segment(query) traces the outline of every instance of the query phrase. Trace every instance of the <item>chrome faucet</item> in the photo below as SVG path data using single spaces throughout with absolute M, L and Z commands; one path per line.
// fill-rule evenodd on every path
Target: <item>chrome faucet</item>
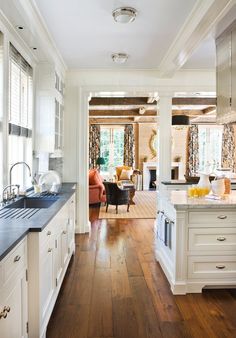
M 22 164 L 26 166 L 28 168 L 29 172 L 29 176 L 31 176 L 31 170 L 29 166 L 26 162 L 22 161 L 18 162 L 17 162 L 12 165 L 9 171 L 9 181 L 10 191 L 11 193 L 12 179 L 12 169 L 17 165 Z
M 13 189 L 13 195 L 11 192 L 11 187 L 16 187 L 17 189 L 17 195 L 16 195 L 18 198 L 19 194 L 19 187 L 21 187 L 17 184 L 12 184 L 14 185 L 8 185 L 3 188 L 2 193 L 2 200 L 1 204 L 3 205 L 10 200 L 15 198 L 14 190 L 16 189 Z M 10 189 L 10 196 L 9 193 L 7 191 L 9 187 Z M 5 192 L 7 192 L 7 195 L 5 199 L 5 196 Z

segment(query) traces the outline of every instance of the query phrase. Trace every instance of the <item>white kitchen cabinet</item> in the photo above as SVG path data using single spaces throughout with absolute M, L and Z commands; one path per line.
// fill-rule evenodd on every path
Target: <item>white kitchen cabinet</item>
M 53 295 L 56 284 L 54 276 L 54 254 L 53 241 L 51 238 L 46 244 L 41 251 L 40 256 L 40 298 L 41 318 L 41 322 L 43 323 L 47 314 Z
M 53 65 L 49 64 L 39 64 L 37 67 L 37 75 L 36 73 L 37 80 L 36 103 L 36 129 L 35 127 L 36 137 L 35 148 L 36 152 L 49 152 L 51 157 L 61 157 L 63 148 L 63 130 L 64 108 L 64 85 L 61 85 L 62 82 L 57 74 Z
M 236 86 L 236 21 L 216 39 L 216 69 L 217 91 L 217 122 L 222 123 L 228 123 L 236 121 L 236 96 L 235 92 Z
M 215 201 L 202 199 L 188 199 L 185 191 L 173 191 L 169 197 L 164 196 L 159 200 L 158 209 L 172 221 L 171 236 L 171 244 L 168 246 L 165 242 L 165 238 L 169 235 L 159 216 L 156 226 L 156 240 L 157 246 L 156 253 L 156 257 L 165 273 L 174 294 L 200 293 L 204 287 L 236 287 L 236 215 L 235 208 L 236 194 L 232 193 L 228 200 Z
M 69 257 L 68 248 L 68 228 L 69 210 L 69 202 L 67 202 L 67 203 L 61 211 L 60 214 L 60 221 L 62 222 L 61 231 L 61 262 L 62 266 L 65 266 Z
M 75 203 L 70 204 L 72 199 L 74 201 L 74 194 L 65 204 L 45 228 L 42 232 L 30 232 L 28 236 L 29 260 L 29 337 L 35 337 L 40 338 L 45 337 L 47 325 L 57 298 L 65 273 L 74 250 L 70 251 L 68 242 L 73 249 L 74 247 L 74 234 L 70 233 L 70 243 L 68 240 L 68 233 L 69 226 L 70 215 L 74 215 L 75 211 Z
M 68 250 L 69 254 L 75 251 L 75 237 L 74 239 L 75 233 L 75 205 L 76 203 L 75 198 L 75 194 L 73 194 L 68 203 L 69 210 L 68 227 Z
M 20 243 L 1 261 L 0 266 L 0 337 L 9 338 L 23 338 L 28 337 L 28 318 L 27 289 L 27 242 L 26 239 Z

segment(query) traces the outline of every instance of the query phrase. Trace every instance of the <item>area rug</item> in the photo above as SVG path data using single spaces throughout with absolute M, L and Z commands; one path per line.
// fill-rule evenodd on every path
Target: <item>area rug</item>
M 106 207 L 101 205 L 99 213 L 99 219 L 117 218 L 136 219 L 134 218 L 148 219 L 152 219 L 156 218 L 157 200 L 157 191 L 136 191 L 134 199 L 135 205 L 131 205 L 128 213 L 126 205 L 122 205 L 118 207 L 118 214 L 116 214 L 116 209 L 114 205 L 109 205 L 108 212 L 105 211 Z

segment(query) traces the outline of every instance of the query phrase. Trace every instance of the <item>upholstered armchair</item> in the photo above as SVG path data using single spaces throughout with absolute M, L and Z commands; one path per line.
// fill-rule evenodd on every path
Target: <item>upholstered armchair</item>
M 129 212 L 130 201 L 129 194 L 128 190 L 123 190 L 119 188 L 115 182 L 104 182 L 104 184 L 106 192 L 106 213 L 108 210 L 109 205 L 115 205 L 116 207 L 116 215 L 118 212 L 118 205 L 127 205 L 127 212 Z
M 116 181 L 125 180 L 130 180 L 133 173 L 133 171 L 132 167 L 123 165 L 123 166 L 116 167 L 116 172 L 115 179 Z
M 107 201 L 106 200 L 105 188 L 104 187 L 102 178 L 97 170 L 98 169 L 91 169 L 89 172 L 89 204 L 95 204 L 103 202 Z

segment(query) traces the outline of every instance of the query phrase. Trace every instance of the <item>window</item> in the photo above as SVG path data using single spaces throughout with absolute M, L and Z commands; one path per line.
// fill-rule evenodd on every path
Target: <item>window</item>
M 9 125 L 8 160 L 9 169 L 15 162 L 24 161 L 32 168 L 32 125 L 33 91 L 32 68 L 16 49 L 10 43 L 9 79 Z M 12 172 L 12 184 L 19 184 L 25 188 L 31 186 L 31 179 L 29 176 L 29 172 L 25 166 L 16 166 Z
M 222 140 L 223 126 L 213 126 L 199 125 L 199 171 L 214 172 L 216 168 L 221 167 Z
M 100 129 L 100 156 L 104 158 L 106 163 L 101 168 L 103 172 L 107 172 L 111 169 L 112 171 L 116 166 L 123 165 L 124 142 L 124 127 L 120 126 L 113 127 L 107 126 L 102 126 Z

